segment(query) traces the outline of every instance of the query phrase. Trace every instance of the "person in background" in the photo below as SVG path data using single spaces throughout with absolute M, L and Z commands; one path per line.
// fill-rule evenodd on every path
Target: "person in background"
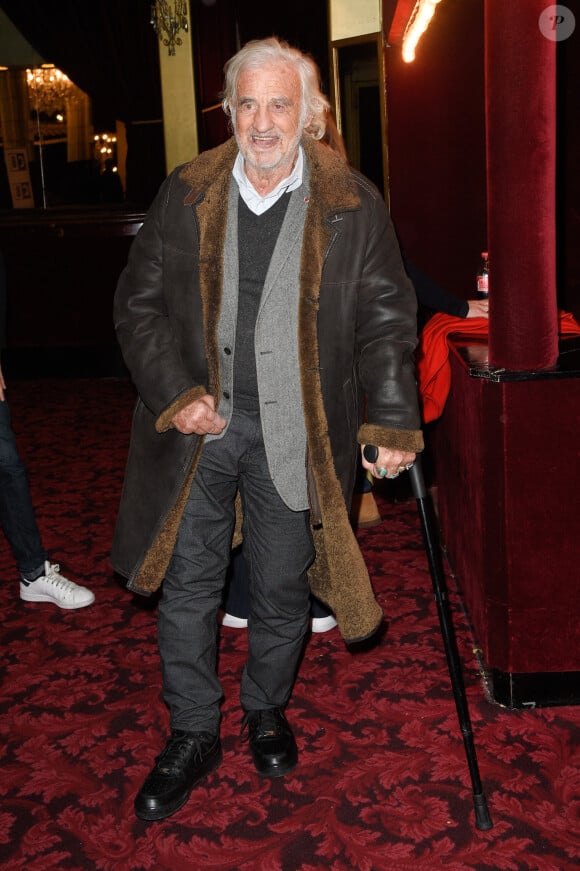
M 433 312 L 440 312 L 462 318 L 488 317 L 488 299 L 475 299 L 465 300 L 449 292 L 435 282 L 431 278 L 408 259 L 404 258 L 405 267 L 415 289 L 419 305 L 419 329 Z M 372 483 L 363 467 L 359 463 L 351 510 L 351 518 L 354 528 L 371 528 L 379 525 L 382 520 L 373 491 Z
M 193 788 L 221 763 L 220 712 L 222 689 L 216 672 L 218 616 L 232 545 L 237 536 L 236 505 L 241 506 L 243 546 L 250 577 L 248 655 L 240 683 L 243 730 L 257 774 L 270 778 L 288 775 L 298 764 L 297 744 L 286 713 L 308 629 L 310 589 L 334 610 L 344 640 L 357 643 L 375 635 L 384 619 L 348 518 L 358 445 L 377 445 L 377 462 L 365 465 L 378 477 L 399 475 L 423 447 L 413 355 L 416 344 L 416 302 L 386 207 L 377 189 L 318 141 L 323 136 L 329 103 L 320 91 L 318 69 L 310 58 L 273 38 L 248 43 L 226 65 L 223 106 L 235 132 L 233 138 L 173 171 L 161 188 L 133 244 L 115 296 L 115 326 L 124 358 L 138 391 L 127 467 L 111 555 L 113 565 L 134 591 L 149 594 L 163 585 L 158 614 L 158 636 L 164 695 L 170 714 L 170 736 L 135 799 L 135 813 L 144 821 L 167 818 L 186 803 Z M 367 422 L 361 425 L 357 398 L 366 395 Z
M 449 315 L 462 318 L 488 317 L 488 299 L 475 299 L 465 300 L 449 292 L 434 281 L 423 271 L 408 259 L 404 259 L 406 270 L 414 286 L 418 301 L 421 307 L 427 310 L 426 318 L 435 312 L 442 312 Z
M 63 609 L 76 609 L 88 606 L 94 601 L 94 595 L 90 590 L 67 579 L 60 572 L 60 566 L 52 562 L 43 546 L 32 502 L 26 468 L 18 452 L 6 395 L 6 384 L 0 364 L 0 525 L 11 549 L 20 575 L 20 598 L 25 602 L 54 604 Z M 5 346 L 6 313 L 7 299 L 5 266 L 3 257 L 0 252 L 0 350 Z
M 223 610 L 220 621 L 223 626 L 239 629 L 247 628 L 250 609 L 249 572 L 241 545 L 233 551 L 224 589 Z M 329 631 L 337 626 L 337 621 L 331 609 L 311 594 L 310 599 L 310 628 L 313 633 L 318 634 Z

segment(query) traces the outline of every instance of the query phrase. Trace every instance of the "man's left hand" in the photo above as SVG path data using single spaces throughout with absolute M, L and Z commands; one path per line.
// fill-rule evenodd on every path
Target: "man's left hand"
M 369 470 L 374 477 L 380 479 L 385 477 L 392 479 L 398 476 L 402 472 L 407 470 L 414 462 L 416 457 L 415 453 L 389 449 L 384 447 L 379 447 L 377 460 L 373 463 L 369 463 L 364 457 L 362 453 L 365 445 L 361 446 L 362 464 L 365 469 Z

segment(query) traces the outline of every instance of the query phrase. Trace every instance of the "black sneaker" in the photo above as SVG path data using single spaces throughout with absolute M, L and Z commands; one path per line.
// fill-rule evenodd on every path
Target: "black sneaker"
M 250 746 L 256 770 L 262 776 L 274 778 L 284 776 L 296 768 L 298 757 L 296 742 L 293 734 L 282 711 L 278 708 L 269 709 L 246 712 L 243 720 L 242 731 L 247 727 Z
M 187 801 L 193 788 L 207 775 L 218 767 L 222 759 L 222 752 L 219 737 L 209 733 L 194 733 L 174 730 L 162 753 L 156 758 L 155 765 L 135 798 L 135 813 L 141 820 L 152 821 L 164 819 L 179 810 Z

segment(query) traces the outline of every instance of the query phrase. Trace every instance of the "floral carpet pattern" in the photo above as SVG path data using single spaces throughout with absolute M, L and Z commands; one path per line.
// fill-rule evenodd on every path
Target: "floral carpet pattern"
M 219 670 L 224 690 L 222 733 L 224 762 L 170 820 L 147 824 L 133 816 L 133 798 L 166 738 L 169 719 L 160 695 L 155 602 L 132 596 L 111 570 L 108 556 L 125 461 L 133 400 L 132 388 L 123 378 L 20 381 L 9 384 L 8 397 L 45 544 L 66 575 L 86 583 L 96 594 L 94 606 L 74 612 L 20 602 L 14 564 L 5 540 L 0 538 L 2 649 L 0 701 L 0 865 L 4 871 L 87 871 L 228 871 L 421 871 L 480 869 L 498 871 L 566 871 L 580 866 L 580 708 L 506 711 L 486 699 L 467 621 L 463 615 L 453 579 L 448 580 L 482 779 L 494 825 L 488 833 L 475 830 L 469 777 L 451 691 L 415 502 L 390 499 L 388 485 L 377 495 L 384 523 L 358 534 L 379 600 L 387 616 L 387 631 L 378 646 L 354 654 L 346 650 L 337 629 L 310 638 L 288 710 L 300 750 L 300 765 L 290 777 L 272 781 L 258 777 L 240 733 L 241 719 L 237 695 L 246 649 L 246 631 L 221 628 Z

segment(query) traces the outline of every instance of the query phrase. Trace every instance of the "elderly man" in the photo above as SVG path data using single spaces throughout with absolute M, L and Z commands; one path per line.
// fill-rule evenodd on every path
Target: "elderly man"
M 308 626 L 310 589 L 333 609 L 346 642 L 361 640 L 375 633 L 383 618 L 348 519 L 358 444 L 374 443 L 380 451 L 372 474 L 393 476 L 410 463 L 422 446 L 414 371 L 415 296 L 403 269 L 397 243 L 384 202 L 373 185 L 317 140 L 323 138 L 329 103 L 319 90 L 319 73 L 310 58 L 274 38 L 248 43 L 227 63 L 223 106 L 233 125 L 234 138 L 175 170 L 164 183 L 134 243 L 115 296 L 115 321 L 120 344 L 138 393 L 125 483 L 113 545 L 113 564 L 136 592 L 151 593 L 164 581 L 157 621 L 164 697 L 170 712 L 171 735 L 135 800 L 136 814 L 147 821 L 165 818 L 185 804 L 193 787 L 221 762 L 219 731 L 221 688 L 216 672 L 217 616 L 231 547 L 240 528 L 250 573 L 251 610 L 248 628 L 248 655 L 239 690 L 245 728 L 256 770 L 265 778 L 285 775 L 297 766 L 297 745 L 285 714 Z M 366 397 L 366 422 L 361 426 L 361 395 Z

